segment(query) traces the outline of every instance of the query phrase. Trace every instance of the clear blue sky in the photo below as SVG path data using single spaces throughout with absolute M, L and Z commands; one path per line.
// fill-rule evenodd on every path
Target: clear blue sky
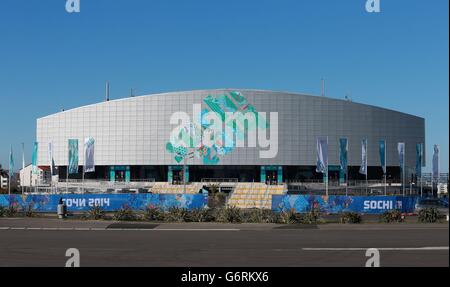
M 66 109 L 102 101 L 104 97 L 104 84 L 107 79 L 111 82 L 112 98 L 126 97 L 132 87 L 138 95 L 156 92 L 208 88 L 255 88 L 320 94 L 320 77 L 327 78 L 327 96 L 343 99 L 347 92 L 358 102 L 390 108 L 427 118 L 427 170 L 431 165 L 432 144 L 440 144 L 442 152 L 442 171 L 448 171 L 449 129 L 449 61 L 448 0 L 381 0 L 382 10 L 380 14 L 365 13 L 365 0 L 122 0 L 81 0 L 81 14 L 68 14 L 65 10 L 65 0 L 1 0 L 0 5 L 0 134 L 0 161 L 6 168 L 10 143 L 15 147 L 16 167 L 20 165 L 20 142 L 26 142 L 27 162 L 30 161 L 31 145 L 35 137 L 35 119 L 59 111 L 62 107 Z

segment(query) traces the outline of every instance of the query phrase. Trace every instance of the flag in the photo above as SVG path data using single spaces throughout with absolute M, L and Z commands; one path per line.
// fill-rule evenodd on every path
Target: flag
M 12 145 L 10 149 L 9 164 L 9 176 L 12 177 L 14 176 L 14 159 Z
M 317 140 L 317 166 L 316 171 L 319 173 L 327 173 L 328 167 L 328 138 L 326 137 L 319 137 Z
M 38 146 L 39 146 L 38 142 L 35 142 L 33 146 L 32 161 L 32 173 L 36 175 L 37 174 L 39 173 L 38 166 Z
M 340 165 L 341 171 L 343 171 L 347 172 L 348 164 L 348 140 L 347 138 L 343 138 L 341 139 L 340 140 Z
M 362 150 L 361 159 L 361 164 L 359 173 L 365 175 L 369 174 L 368 173 L 367 170 L 368 166 L 367 157 L 367 143 L 368 145 L 367 139 L 363 139 L 361 143 Z
M 91 172 L 95 172 L 95 165 L 94 154 L 95 140 L 92 138 L 87 138 L 86 137 L 84 146 L 85 160 L 84 172 L 88 173 Z
M 23 142 L 22 145 L 22 169 L 25 169 L 25 147 Z
M 77 174 L 78 172 L 78 162 L 79 158 L 78 153 L 78 140 L 76 139 L 69 139 L 68 144 L 69 149 L 68 160 L 68 170 L 69 174 Z
M 422 171 L 423 153 L 423 144 L 420 143 L 416 145 L 416 175 L 417 177 L 421 177 L 422 175 Z
M 405 143 L 398 143 L 398 147 L 399 163 L 401 170 L 403 171 L 405 167 Z
M 383 170 L 383 174 L 385 174 L 387 173 L 386 152 L 386 142 L 385 140 L 381 140 L 379 143 L 379 148 L 380 160 L 381 166 Z
M 433 180 L 436 179 L 438 179 L 440 174 L 440 147 L 437 145 L 434 146 L 433 164 Z
M 49 164 L 52 177 L 56 175 L 56 168 L 53 155 L 53 144 L 51 143 L 50 142 L 48 146 L 49 160 Z

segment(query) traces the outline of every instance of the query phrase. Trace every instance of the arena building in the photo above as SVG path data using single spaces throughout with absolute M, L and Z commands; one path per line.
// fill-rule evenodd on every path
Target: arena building
M 406 174 L 408 178 L 414 177 L 416 165 L 416 144 L 425 144 L 425 119 L 399 112 L 344 100 L 285 92 L 232 89 L 218 89 L 168 93 L 134 97 L 108 101 L 61 112 L 37 119 L 38 164 L 41 169 L 48 169 L 50 161 L 47 145 L 53 143 L 53 159 L 60 179 L 65 179 L 68 165 L 68 139 L 78 139 L 82 148 L 85 138 L 95 138 L 95 172 L 85 174 L 85 179 L 113 182 L 151 181 L 176 183 L 183 180 L 185 166 L 186 182 L 196 182 L 233 179 L 240 182 L 265 182 L 274 180 L 279 183 L 294 181 L 323 179 L 323 175 L 316 173 L 316 142 L 318 137 L 328 137 L 329 179 L 342 181 L 346 178 L 345 171 L 340 170 L 339 139 L 347 138 L 349 143 L 348 160 L 349 168 L 348 179 L 366 179 L 358 173 L 361 162 L 361 140 L 368 139 L 368 179 L 378 180 L 383 178 L 379 152 L 379 140 L 386 140 L 387 178 L 394 180 L 400 177 L 399 158 L 397 147 L 400 142 L 405 143 L 405 156 Z M 226 127 L 221 135 L 207 133 L 214 121 L 209 121 L 208 113 L 216 114 L 215 120 L 222 119 L 234 136 L 234 146 L 225 145 Z M 242 128 L 242 122 L 226 123 L 226 116 L 237 112 L 255 114 L 256 122 L 252 124 L 250 116 Z M 70 179 L 81 179 L 83 175 L 84 152 L 79 148 L 79 173 L 70 175 Z M 181 140 L 183 131 L 188 134 L 184 141 L 191 144 L 174 143 L 174 135 L 180 134 Z M 202 139 L 208 137 L 210 145 L 196 141 L 197 135 Z M 254 142 L 249 138 L 250 132 L 257 137 Z M 423 155 L 422 166 L 426 162 Z

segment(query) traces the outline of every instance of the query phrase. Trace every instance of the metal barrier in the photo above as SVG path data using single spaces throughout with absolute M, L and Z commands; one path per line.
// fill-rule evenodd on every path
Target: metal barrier
M 202 183 L 238 183 L 239 181 L 238 179 L 234 178 L 206 178 L 201 180 Z

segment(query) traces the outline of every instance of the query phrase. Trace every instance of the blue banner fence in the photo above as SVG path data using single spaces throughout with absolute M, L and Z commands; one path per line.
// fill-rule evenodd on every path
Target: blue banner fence
M 177 195 L 173 194 L 100 194 L 96 195 L 90 194 L 78 195 L 10 195 L 0 195 L 0 206 L 5 207 L 13 206 L 21 210 L 25 210 L 31 207 L 35 212 L 50 213 L 56 212 L 58 203 L 62 199 L 65 203 L 69 212 L 85 212 L 97 206 L 108 212 L 113 212 L 125 208 L 130 208 L 136 211 L 143 211 L 149 208 L 156 208 L 167 209 L 173 207 L 184 208 L 189 210 L 207 208 L 208 196 L 201 194 L 188 195 L 186 194 Z
M 188 209 L 199 209 L 206 208 L 208 204 L 208 196 L 201 194 L 190 195 L 184 194 L 179 195 L 171 194 L 100 194 L 96 195 L 90 194 L 82 195 L 0 195 L 0 206 L 5 207 L 13 206 L 21 210 L 25 210 L 30 207 L 36 212 L 56 212 L 58 204 L 61 198 L 67 206 L 69 212 L 85 212 L 96 206 L 101 207 L 104 211 L 113 212 L 125 208 L 130 208 L 136 211 L 143 211 L 149 208 L 156 208 L 167 209 L 172 207 L 176 207 Z M 387 211 L 394 210 L 398 210 L 404 213 L 413 213 L 420 197 L 384 196 L 335 196 L 299 195 L 276 195 L 272 197 L 272 210 L 277 212 L 293 210 L 300 213 L 308 212 L 314 209 L 324 213 L 336 214 L 346 212 L 353 212 L 367 214 L 381 214 Z
M 302 213 L 309 212 L 314 209 L 323 213 L 336 214 L 347 212 L 352 212 L 364 214 L 382 214 L 388 211 L 397 210 L 401 211 L 403 213 L 413 213 L 420 197 L 386 196 L 333 196 L 297 195 L 276 195 L 272 197 L 272 210 L 277 212 L 294 210 L 295 212 Z

